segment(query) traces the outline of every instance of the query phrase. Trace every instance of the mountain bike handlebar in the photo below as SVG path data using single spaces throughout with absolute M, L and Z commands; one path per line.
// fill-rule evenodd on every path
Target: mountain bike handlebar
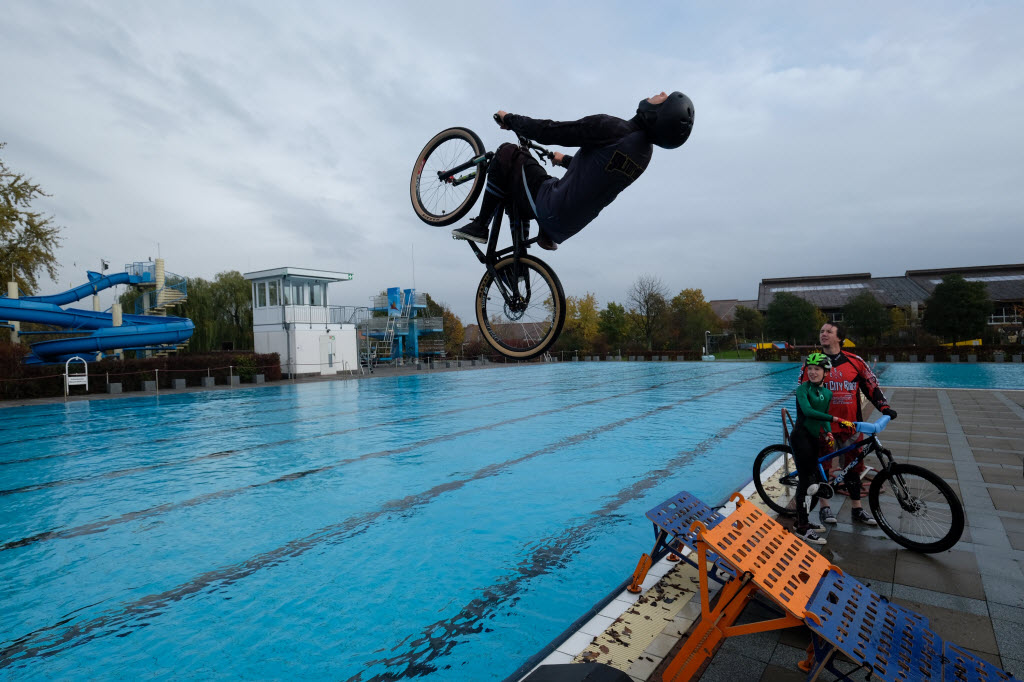
M 882 432 L 891 420 L 890 416 L 884 415 L 874 422 L 855 422 L 855 427 L 857 432 L 867 434 L 874 434 Z
M 537 153 L 542 163 L 546 160 L 550 161 L 554 165 L 554 153 L 545 148 L 538 145 L 524 136 L 517 134 L 520 146 L 525 150 L 531 150 Z M 497 113 L 492 115 L 495 123 L 504 128 L 503 122 Z

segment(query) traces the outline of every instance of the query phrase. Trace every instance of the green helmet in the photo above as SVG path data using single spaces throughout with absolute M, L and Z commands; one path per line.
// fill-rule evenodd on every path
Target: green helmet
M 832 369 L 832 365 L 828 356 L 821 352 L 811 352 L 808 356 L 805 362 L 805 366 L 818 366 L 827 372 Z

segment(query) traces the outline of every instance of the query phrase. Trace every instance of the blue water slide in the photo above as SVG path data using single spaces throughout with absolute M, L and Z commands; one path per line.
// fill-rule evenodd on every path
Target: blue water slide
M 123 315 L 122 326 L 113 326 L 112 314 L 80 309 L 64 309 L 59 306 L 76 301 L 118 284 L 137 284 L 149 280 L 148 276 L 143 276 L 120 273 L 104 276 L 94 272 L 88 272 L 90 282 L 58 294 L 14 299 L 0 296 L 0 320 L 38 323 L 75 331 L 92 332 L 79 337 L 39 342 L 31 345 L 32 352 L 26 359 L 26 364 L 62 362 L 72 355 L 93 353 L 128 347 L 142 347 L 181 343 L 190 338 L 194 330 L 193 322 L 187 318 L 134 315 Z

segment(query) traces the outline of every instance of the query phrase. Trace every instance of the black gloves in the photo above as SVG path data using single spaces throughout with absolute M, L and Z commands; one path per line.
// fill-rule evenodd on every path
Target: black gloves
M 882 410 L 882 414 L 891 418 L 889 419 L 895 420 L 897 417 L 897 412 L 891 408 L 889 407 Z

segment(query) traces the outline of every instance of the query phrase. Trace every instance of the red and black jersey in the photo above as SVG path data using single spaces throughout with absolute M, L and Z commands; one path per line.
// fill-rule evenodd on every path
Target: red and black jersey
M 823 385 L 833 393 L 828 412 L 844 421 L 863 421 L 859 396 L 862 392 L 874 406 L 880 411 L 889 407 L 888 402 L 881 390 L 877 378 L 861 357 L 841 350 L 836 356 L 829 355 L 833 367 L 825 377 Z M 851 429 L 843 429 L 839 424 L 834 424 L 833 431 L 838 442 L 855 434 Z M 800 372 L 799 383 L 806 381 L 806 366 Z

